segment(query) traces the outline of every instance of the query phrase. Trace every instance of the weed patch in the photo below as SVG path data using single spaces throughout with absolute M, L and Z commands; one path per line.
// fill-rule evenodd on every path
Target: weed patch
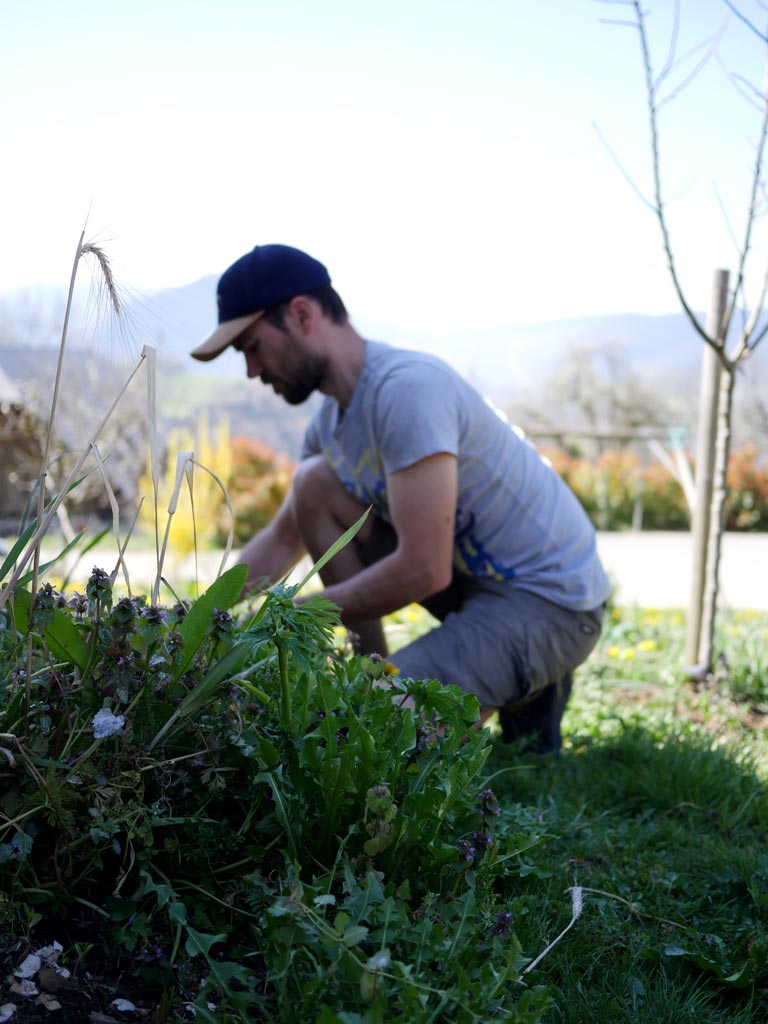
M 292 588 L 273 587 L 255 612 L 236 622 L 228 610 L 242 591 L 245 569 L 236 566 L 193 604 L 161 609 L 136 596 L 113 602 L 109 576 L 95 568 L 82 593 L 68 599 L 45 584 L 34 601 L 20 588 L 3 613 L 0 654 L 4 668 L 0 808 L 0 875 L 3 885 L 0 954 L 20 1021 L 37 1011 L 53 976 L 64 979 L 55 997 L 60 1006 L 109 1014 L 115 999 L 126 1001 L 160 1021 L 537 1020 L 551 999 L 546 988 L 525 982 L 524 967 L 533 958 L 516 937 L 515 920 L 544 834 L 525 807 L 501 807 L 487 779 L 488 733 L 474 730 L 477 700 L 434 682 L 380 686 L 386 664 L 352 657 L 334 646 L 335 609 L 318 596 L 294 606 Z M 55 943 L 60 947 L 52 968 L 37 951 Z M 19 976 L 30 953 L 42 963 L 28 978 Z

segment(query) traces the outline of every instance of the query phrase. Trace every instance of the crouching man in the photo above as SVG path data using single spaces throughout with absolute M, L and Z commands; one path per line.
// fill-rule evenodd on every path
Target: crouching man
M 281 578 L 306 551 L 317 560 L 370 505 L 374 509 L 355 539 L 329 562 L 321 574 L 327 597 L 341 608 L 344 625 L 358 635 L 361 651 L 387 653 L 380 618 L 415 601 L 425 606 L 442 624 L 390 657 L 404 677 L 436 679 L 476 694 L 485 713 L 498 709 L 505 739 L 530 734 L 541 752 L 560 750 L 560 721 L 570 690 L 573 669 L 586 659 L 597 641 L 610 584 L 597 556 L 595 532 L 575 496 L 536 451 L 503 420 L 475 389 L 437 357 L 363 339 L 354 328 L 323 264 L 288 245 L 262 245 L 242 257 L 224 272 L 218 284 L 219 328 L 191 353 L 198 360 L 212 360 L 230 346 L 243 353 L 248 377 L 258 378 L 291 404 L 303 403 L 316 389 L 326 397 L 307 430 L 290 491 L 271 524 L 254 537 L 241 552 L 252 585 Z

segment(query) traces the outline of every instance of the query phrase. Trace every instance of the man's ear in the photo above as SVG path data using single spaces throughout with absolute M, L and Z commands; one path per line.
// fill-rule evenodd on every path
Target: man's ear
M 320 313 L 319 307 L 306 296 L 300 295 L 293 298 L 289 304 L 288 310 L 294 323 L 301 333 L 305 335 L 309 334 L 313 328 Z

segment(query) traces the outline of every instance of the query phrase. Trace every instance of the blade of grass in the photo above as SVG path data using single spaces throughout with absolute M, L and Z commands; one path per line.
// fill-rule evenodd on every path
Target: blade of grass
M 109 532 L 109 527 L 105 527 L 88 540 L 78 554 L 77 558 L 63 579 L 61 586 L 62 591 L 66 590 L 69 584 L 77 566 L 88 553 L 95 548 L 98 544 Z
M 251 650 L 251 645 L 245 642 L 239 642 L 223 656 L 194 689 L 189 692 L 172 715 L 149 744 L 147 750 L 151 751 L 168 732 L 180 721 L 196 713 L 212 699 L 222 683 L 238 671 L 243 660 Z
M 123 550 L 120 535 L 120 514 L 117 500 L 107 474 L 105 465 L 99 453 L 98 446 L 93 444 L 92 451 L 109 500 L 112 513 L 114 534 L 118 545 L 118 564 L 122 569 L 129 596 L 131 591 L 128 570 L 123 557 Z
M 223 572 L 232 549 L 234 541 L 234 523 L 235 519 L 233 506 L 228 492 L 224 483 L 218 475 L 196 460 L 192 460 L 196 466 L 211 476 L 220 488 L 224 497 L 230 516 L 230 523 L 227 541 L 218 572 L 219 577 Z
M 147 377 L 147 411 L 149 462 L 149 470 L 152 483 L 153 499 L 154 526 L 157 575 L 161 576 L 160 557 L 159 514 L 160 466 L 159 449 L 157 431 L 157 401 L 156 397 L 157 365 L 156 350 L 150 346 L 144 346 L 143 353 L 146 357 Z
M 300 583 L 295 586 L 294 593 L 298 593 L 314 575 L 320 572 L 325 565 L 341 550 L 352 540 L 362 527 L 366 520 L 370 512 L 370 506 L 357 521 L 346 531 L 337 540 L 313 566 Z
M 82 530 L 53 558 L 39 566 L 39 574 L 44 573 L 73 549 L 74 549 L 84 534 Z M 33 571 L 29 572 L 21 576 L 18 582 L 17 586 L 25 587 L 33 578 Z

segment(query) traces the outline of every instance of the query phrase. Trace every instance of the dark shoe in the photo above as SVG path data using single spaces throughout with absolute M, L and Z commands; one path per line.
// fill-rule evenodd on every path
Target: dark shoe
M 546 687 L 529 701 L 499 709 L 498 716 L 502 731 L 502 737 L 505 742 L 511 742 L 524 738 L 530 738 L 532 749 L 538 754 L 558 753 L 562 745 L 561 720 L 570 695 L 572 684 L 572 676 L 569 672 L 563 679 Z

